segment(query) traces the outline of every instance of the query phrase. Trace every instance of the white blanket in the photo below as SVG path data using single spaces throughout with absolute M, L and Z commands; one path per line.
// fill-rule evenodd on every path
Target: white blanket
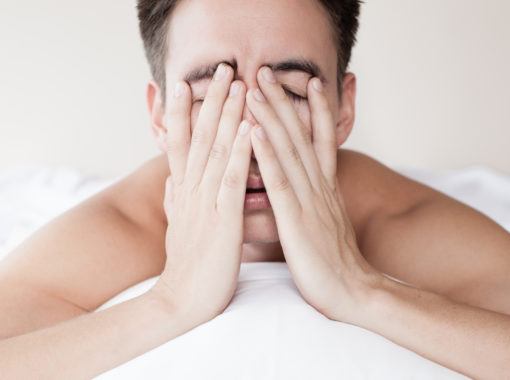
M 460 379 L 464 377 L 405 349 L 378 335 L 355 326 L 329 320 L 304 301 L 295 287 L 286 263 L 242 263 L 236 295 L 225 312 L 213 320 L 98 377 L 104 379 L 351 379 Z M 52 168 L 35 165 L 0 173 L 0 260 L 21 241 L 39 227 L 58 214 L 112 183 L 117 179 L 103 180 L 87 177 L 75 170 L 67 168 Z M 427 184 L 480 210 L 510 231 L 510 178 L 484 167 L 474 167 L 456 171 L 440 173 L 414 169 L 399 169 L 403 174 Z M 98 311 L 143 293 L 156 281 L 156 276 L 132 287 L 119 294 L 98 309 Z

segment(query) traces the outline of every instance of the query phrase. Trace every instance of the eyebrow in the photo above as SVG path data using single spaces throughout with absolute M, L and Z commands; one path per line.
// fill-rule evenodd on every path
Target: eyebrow
M 311 60 L 299 58 L 294 59 L 290 59 L 274 63 L 264 63 L 263 66 L 269 66 L 275 73 L 280 72 L 301 71 L 306 73 L 313 77 L 319 77 L 323 83 L 327 82 L 319 66 Z M 236 73 L 237 69 L 237 62 L 234 58 L 232 61 L 224 60 L 213 63 L 200 66 L 193 69 L 186 74 L 183 80 L 191 84 L 206 79 L 212 79 L 217 68 L 221 63 L 225 63 L 233 68 Z

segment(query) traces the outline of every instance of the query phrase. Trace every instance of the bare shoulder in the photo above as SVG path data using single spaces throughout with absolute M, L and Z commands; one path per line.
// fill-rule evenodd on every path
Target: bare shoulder
M 151 159 L 130 174 L 51 220 L 14 248 L 0 264 L 0 304 L 8 305 L 8 311 L 0 314 L 0 337 L 32 331 L 94 310 L 119 292 L 146 279 L 160 274 L 164 267 L 166 256 L 164 240 L 166 225 L 163 209 L 164 183 L 169 174 L 167 159 L 163 156 Z
M 371 157 L 362 153 L 347 149 L 339 149 L 337 156 L 337 178 L 339 187 L 344 197 L 348 214 L 358 236 L 362 235 L 367 224 L 373 217 L 380 215 L 394 215 L 402 213 L 431 197 L 439 193 L 433 189 L 404 176 Z
M 492 310 L 509 313 L 508 293 L 510 289 L 510 233 L 484 214 L 453 198 L 398 173 L 366 155 L 343 149 L 338 155 L 338 184 L 345 198 L 347 211 L 355 229 L 359 248 L 369 263 L 382 272 L 426 290 L 444 294 L 458 301 Z
M 108 189 L 108 193 L 111 198 L 111 202 L 131 220 L 142 226 L 153 227 L 156 225 L 166 225 L 166 218 L 163 207 L 165 184 L 166 179 L 170 174 L 167 157 L 162 154 L 151 159 L 142 165 L 136 170 L 113 185 Z

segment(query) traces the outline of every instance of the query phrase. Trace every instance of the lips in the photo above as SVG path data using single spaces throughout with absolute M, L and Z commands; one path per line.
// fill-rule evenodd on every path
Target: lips
M 250 165 L 250 172 L 248 176 L 246 190 L 246 194 L 252 193 L 256 193 L 265 192 L 265 187 L 260 173 L 258 169 L 258 163 L 253 151 L 252 149 L 251 155 L 252 161 Z
M 253 190 L 256 189 L 264 189 L 264 184 L 262 179 L 260 175 L 250 175 L 249 174 L 246 188 L 249 189 Z

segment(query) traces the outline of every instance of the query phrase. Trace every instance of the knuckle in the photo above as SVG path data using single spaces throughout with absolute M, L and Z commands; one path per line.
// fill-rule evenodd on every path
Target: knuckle
M 240 187 L 242 183 L 240 177 L 235 173 L 230 172 L 225 174 L 222 181 L 224 185 L 228 188 L 232 189 L 236 189 Z
M 215 159 L 221 159 L 226 157 L 228 153 L 228 150 L 226 146 L 220 143 L 214 143 L 210 151 L 209 156 L 210 158 Z
M 312 136 L 312 134 L 311 129 L 305 126 L 301 126 L 299 129 L 299 138 L 304 142 L 311 142 Z
M 166 141 L 166 145 L 167 153 L 171 154 L 172 153 L 176 152 L 178 153 L 183 151 L 184 149 L 183 145 L 177 139 L 173 139 L 169 138 Z
M 191 139 L 191 142 L 195 144 L 199 144 L 200 145 L 206 143 L 210 138 L 210 133 L 200 128 L 196 128 L 193 132 Z
M 192 195 L 198 195 L 200 192 L 201 188 L 200 183 L 186 183 L 182 190 L 182 194 L 185 194 L 185 196 Z
M 290 183 L 287 178 L 280 178 L 276 180 L 275 181 L 271 186 L 273 190 L 280 191 L 284 191 L 290 188 Z
M 300 160 L 299 152 L 298 152 L 297 148 L 293 145 L 292 145 L 288 147 L 286 152 L 288 157 L 294 162 L 299 162 Z

